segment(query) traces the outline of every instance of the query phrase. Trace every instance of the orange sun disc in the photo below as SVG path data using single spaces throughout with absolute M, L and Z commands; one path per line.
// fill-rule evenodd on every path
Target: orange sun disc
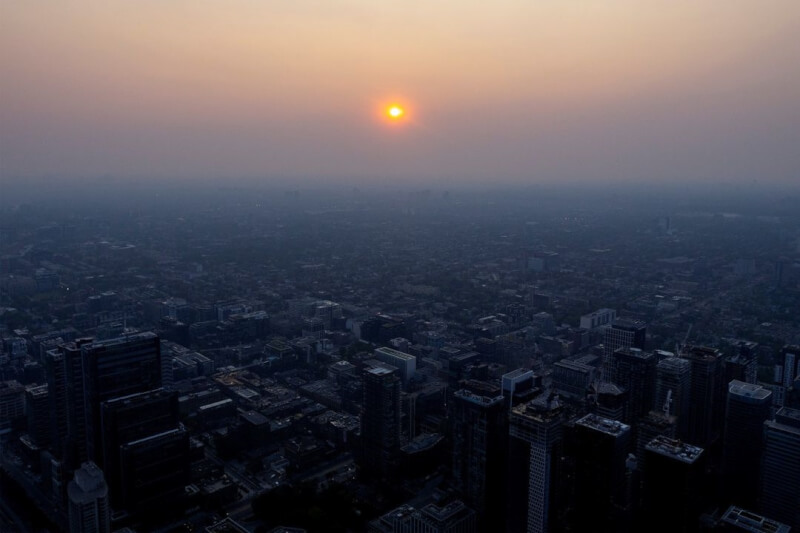
M 403 108 L 395 105 L 396 106 L 392 106 L 387 109 L 387 114 L 390 118 L 397 119 L 403 116 L 405 112 Z

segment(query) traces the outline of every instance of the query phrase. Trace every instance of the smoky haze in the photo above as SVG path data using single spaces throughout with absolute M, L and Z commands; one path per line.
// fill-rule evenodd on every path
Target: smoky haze
M 103 2 L 5 3 L 0 9 L 0 173 L 1 178 L 112 176 L 145 180 L 172 178 L 249 178 L 263 181 L 320 178 L 387 184 L 433 180 L 449 183 L 602 183 L 619 180 L 649 183 L 676 181 L 792 184 L 798 181 L 800 124 L 800 52 L 795 41 L 800 28 L 800 5 L 790 0 L 715 2 L 638 2 L 618 0 L 597 5 L 503 2 L 378 3 L 353 0 L 326 7 L 314 2 L 237 2 L 147 2 L 113 7 Z M 412 113 L 404 128 L 390 128 L 376 116 L 376 110 L 397 97 L 409 103 Z

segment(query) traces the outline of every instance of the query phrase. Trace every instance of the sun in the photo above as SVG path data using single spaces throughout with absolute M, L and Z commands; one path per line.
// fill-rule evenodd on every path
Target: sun
M 391 105 L 386 111 L 388 117 L 392 119 L 399 119 L 403 117 L 405 113 L 404 109 L 398 105 Z

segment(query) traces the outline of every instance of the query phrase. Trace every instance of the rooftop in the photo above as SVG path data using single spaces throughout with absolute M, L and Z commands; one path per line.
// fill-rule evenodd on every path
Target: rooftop
M 734 525 L 744 531 L 755 533 L 788 533 L 791 529 L 789 526 L 746 510 L 735 506 L 730 506 L 722 517 L 722 522 L 728 524 Z
M 384 367 L 376 366 L 377 367 L 372 367 L 365 370 L 365 372 L 374 375 L 379 376 L 391 374 L 395 372 L 395 370 Z
M 455 392 L 455 396 L 459 398 L 477 405 L 484 406 L 489 406 L 498 404 L 503 402 L 504 398 L 502 395 L 496 396 L 486 396 L 475 394 L 466 389 L 462 389 Z
M 749 398 L 760 400 L 766 400 L 772 395 L 771 391 L 759 385 L 747 383 L 736 380 L 732 380 L 729 385 L 729 394 Z
M 609 419 L 592 414 L 588 414 L 576 422 L 576 424 L 605 433 L 612 436 L 618 436 L 630 430 L 630 426 L 621 422 Z
M 687 464 L 692 464 L 698 459 L 703 452 L 703 449 L 698 447 L 687 444 L 679 440 L 674 440 L 664 436 L 657 436 L 647 445 L 645 449 L 678 460 Z
M 386 347 L 376 348 L 375 351 L 376 354 L 380 353 L 403 360 L 410 360 L 417 359 L 412 355 L 390 348 Z

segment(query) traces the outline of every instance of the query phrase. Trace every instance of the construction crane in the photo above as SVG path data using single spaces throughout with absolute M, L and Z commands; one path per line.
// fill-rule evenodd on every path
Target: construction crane
M 672 401 L 672 396 L 673 394 L 672 389 L 669 389 L 667 393 L 665 401 L 662 409 L 665 417 L 668 417 L 670 413 L 670 407 L 673 400 Z
M 693 328 L 693 324 L 690 324 L 681 344 L 676 343 L 676 356 L 680 356 L 682 352 L 686 346 L 690 335 Z

